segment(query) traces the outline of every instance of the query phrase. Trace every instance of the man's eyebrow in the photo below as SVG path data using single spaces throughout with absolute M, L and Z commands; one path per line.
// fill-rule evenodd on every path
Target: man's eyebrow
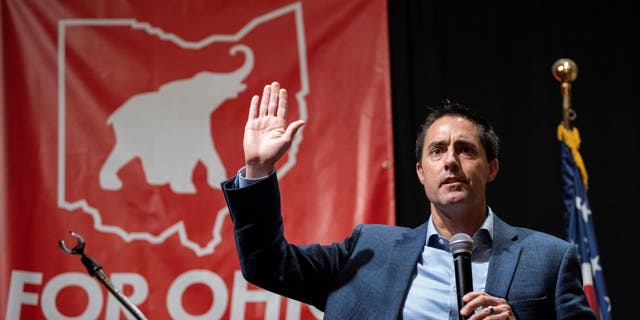
M 469 139 L 463 138 L 457 139 L 459 140 L 454 141 L 454 145 L 459 146 L 475 146 L 476 144 L 475 142 Z M 443 140 L 438 140 L 432 142 L 427 145 L 428 148 L 430 148 L 438 146 L 447 145 L 448 143 L 447 141 Z
M 477 145 L 472 141 L 467 139 L 459 139 L 454 142 L 455 145 L 468 145 L 473 146 Z
M 434 147 L 443 145 L 447 145 L 447 141 L 446 143 L 445 140 L 437 140 L 432 142 L 427 145 L 428 149 L 430 149 Z

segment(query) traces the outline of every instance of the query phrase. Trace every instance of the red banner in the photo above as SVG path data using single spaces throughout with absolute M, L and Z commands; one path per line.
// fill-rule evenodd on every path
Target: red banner
M 45 1 L 2 0 L 2 120 L 0 230 L 0 313 L 8 319 L 133 319 L 123 305 L 82 264 L 80 255 L 69 255 L 57 246 L 61 239 L 69 249 L 77 242 L 68 232 L 73 230 L 87 241 L 83 252 L 98 262 L 115 287 L 149 319 L 321 319 L 321 311 L 248 284 L 240 274 L 231 225 L 219 184 L 243 166 L 242 136 L 251 95 L 260 94 L 264 85 L 278 80 L 290 95 L 289 120 L 303 119 L 307 122 L 278 166 L 286 237 L 295 244 L 340 242 L 357 223 L 394 224 L 394 184 L 386 1 L 186 1 L 160 4 L 154 1 Z

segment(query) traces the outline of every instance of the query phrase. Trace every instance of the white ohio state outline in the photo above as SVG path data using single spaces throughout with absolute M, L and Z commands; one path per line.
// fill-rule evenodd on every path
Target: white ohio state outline
M 218 210 L 213 229 L 212 239 L 203 248 L 189 239 L 183 221 L 178 221 L 157 235 L 146 232 L 129 232 L 118 226 L 103 224 L 99 210 L 93 207 L 84 199 L 68 202 L 65 196 L 65 106 L 65 31 L 66 27 L 83 26 L 129 26 L 133 29 L 140 29 L 162 40 L 171 42 L 184 49 L 200 49 L 216 42 L 236 42 L 242 38 L 259 25 L 289 13 L 293 13 L 295 18 L 297 44 L 298 48 L 301 90 L 295 94 L 299 107 L 300 119 L 308 120 L 305 98 L 309 92 L 306 46 L 302 10 L 302 6 L 299 1 L 254 18 L 235 34 L 231 35 L 212 35 L 196 42 L 186 41 L 174 34 L 168 33 L 145 22 L 140 22 L 134 19 L 64 19 L 58 21 L 58 179 L 58 207 L 70 211 L 79 209 L 92 217 L 95 230 L 117 235 L 127 242 L 138 240 L 146 241 L 152 244 L 160 244 L 174 234 L 178 234 L 180 243 L 185 247 L 194 251 L 197 256 L 202 256 L 214 253 L 216 247 L 222 240 L 221 229 L 228 210 L 226 206 Z M 295 166 L 298 147 L 302 140 L 302 131 L 295 136 L 289 151 L 287 160 L 278 170 L 278 176 L 282 177 Z

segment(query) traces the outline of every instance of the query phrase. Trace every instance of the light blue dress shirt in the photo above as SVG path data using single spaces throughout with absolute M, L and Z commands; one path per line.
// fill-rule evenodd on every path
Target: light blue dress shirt
M 420 259 L 417 264 L 415 277 L 412 282 L 406 299 L 403 311 L 403 319 L 440 320 L 445 319 L 458 320 L 459 316 L 457 305 L 457 300 L 454 264 L 452 255 L 449 249 L 449 241 L 439 235 L 436 230 L 430 217 L 428 221 L 426 243 Z M 493 232 L 493 211 L 488 207 L 488 215 L 478 232 L 473 236 L 472 269 L 473 291 L 484 291 L 491 252 L 491 244 Z
M 237 174 L 238 180 L 238 186 L 239 188 L 243 188 L 251 185 L 267 178 L 268 176 L 261 177 L 253 179 L 245 178 L 246 172 L 246 167 L 242 167 L 238 172 Z

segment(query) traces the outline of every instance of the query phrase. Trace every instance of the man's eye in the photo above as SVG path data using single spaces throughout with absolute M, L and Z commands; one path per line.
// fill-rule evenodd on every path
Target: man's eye
M 432 148 L 430 153 L 436 155 L 441 154 L 442 152 L 442 150 L 438 148 L 434 148 L 433 150 Z

